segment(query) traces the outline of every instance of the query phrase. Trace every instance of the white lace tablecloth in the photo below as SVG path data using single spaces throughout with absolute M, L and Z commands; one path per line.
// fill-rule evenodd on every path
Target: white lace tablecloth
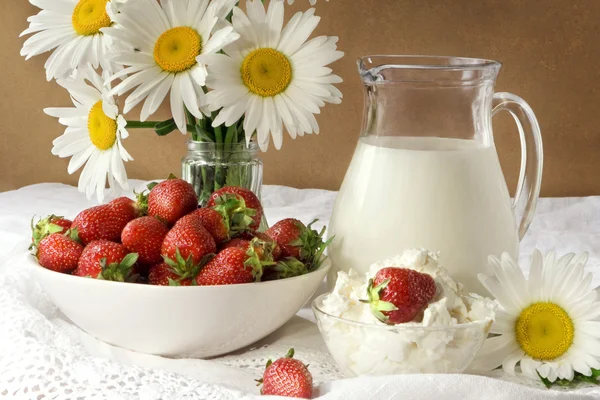
M 72 218 L 82 209 L 92 205 L 71 186 L 59 184 L 40 184 L 0 194 L 0 398 L 33 399 L 233 399 L 252 398 L 260 393 L 253 380 L 260 377 L 267 359 L 283 355 L 289 347 L 294 347 L 298 357 L 309 364 L 317 385 L 316 397 L 327 399 L 373 399 L 377 398 L 428 399 L 585 399 L 600 398 L 600 390 L 594 387 L 579 388 L 575 391 L 546 390 L 539 383 L 517 381 L 497 372 L 488 377 L 471 375 L 413 375 L 344 379 L 325 348 L 308 307 L 303 309 L 279 331 L 248 348 L 226 356 L 209 360 L 172 359 L 131 352 L 100 342 L 70 323 L 49 301 L 22 261 L 29 241 L 29 225 L 32 215 L 60 214 Z M 600 286 L 600 197 L 584 198 L 541 199 L 538 212 L 530 231 L 522 243 L 521 255 L 526 258 L 535 246 L 546 252 L 555 249 L 560 253 L 574 251 L 590 251 L 589 268 L 597 269 L 594 285 Z M 335 197 L 335 192 L 319 190 L 301 190 L 277 186 L 266 186 L 263 194 L 266 216 L 270 223 L 293 216 L 307 222 L 318 217 L 323 224 L 328 220 Z M 132 181 L 132 187 L 142 187 L 144 182 Z

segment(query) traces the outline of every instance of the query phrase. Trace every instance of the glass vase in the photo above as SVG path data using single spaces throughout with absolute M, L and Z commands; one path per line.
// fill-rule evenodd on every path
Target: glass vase
M 225 186 L 239 186 L 250 190 L 260 198 L 261 194 L 263 174 L 263 162 L 258 156 L 259 149 L 256 143 L 251 142 L 249 146 L 244 143 L 234 143 L 230 144 L 194 141 L 187 141 L 188 153 L 182 160 L 182 178 L 192 184 L 198 196 L 200 205 L 204 206 L 213 192 Z

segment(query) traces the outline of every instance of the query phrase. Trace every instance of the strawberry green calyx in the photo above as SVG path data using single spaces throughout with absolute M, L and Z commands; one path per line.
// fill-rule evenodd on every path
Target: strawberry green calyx
M 293 358 L 295 353 L 295 351 L 292 347 L 291 350 L 290 348 L 284 357 L 285 358 Z
M 168 278 L 169 285 L 167 286 L 182 286 L 179 280 L 174 280 L 170 278 Z
M 29 250 L 32 250 L 38 246 L 40 241 L 51 234 L 60 232 L 64 230 L 64 228 L 51 222 L 65 218 L 63 217 L 52 214 L 47 217 L 39 220 L 34 224 L 35 215 L 32 219 L 30 224 L 32 232 L 32 242 L 29 247 Z
M 389 323 L 389 317 L 383 314 L 383 312 L 399 310 L 393 303 L 380 300 L 380 293 L 390 282 L 389 278 L 377 286 L 373 286 L 373 279 L 370 279 L 368 283 L 367 292 L 368 300 L 360 300 L 361 302 L 370 304 L 370 309 L 373 315 L 380 321 L 385 323 Z
M 268 248 L 270 244 L 258 239 L 253 239 L 246 254 L 248 257 L 244 264 L 246 266 L 252 268 L 252 273 L 256 282 L 260 282 L 262 278 L 265 268 L 276 264 L 274 260 L 273 261 L 272 251 L 261 252 L 262 257 L 257 250 Z
M 131 253 L 126 255 L 120 263 L 114 263 L 106 266 L 106 258 L 101 259 L 100 263 L 102 268 L 102 272 L 98 275 L 97 279 L 111 281 L 121 282 L 125 282 L 129 281 L 133 268 L 138 258 L 138 253 Z
M 138 213 L 139 217 L 146 216 L 148 213 L 148 193 L 147 191 L 143 191 L 139 193 L 134 190 L 133 192 L 136 198 L 136 206 Z
M 300 224 L 297 225 L 301 231 L 300 236 L 295 240 L 288 244 L 299 247 L 300 247 L 300 259 L 304 261 L 308 267 L 309 271 L 317 270 L 321 263 L 321 257 L 326 248 L 332 242 L 333 237 L 326 242 L 322 239 L 326 229 L 324 226 L 320 232 L 318 232 L 312 228 L 312 225 L 319 220 L 315 220 L 305 227 Z
M 225 194 L 215 199 L 215 204 L 212 208 L 221 214 L 224 220 L 225 226 L 229 229 L 230 237 L 234 237 L 243 232 L 250 230 L 250 227 L 254 221 L 252 217 L 256 215 L 256 210 L 247 207 L 243 198 L 234 194 Z
M 303 275 L 309 273 L 308 265 L 304 263 L 293 257 L 286 257 L 278 262 L 275 266 L 271 268 L 271 271 L 274 271 L 274 275 L 275 279 L 285 279 Z
M 273 253 L 277 245 L 277 243 L 273 241 L 266 241 L 256 237 L 250 241 L 250 247 L 258 256 L 261 261 L 273 262 L 268 265 L 275 265 Z
M 201 270 L 214 256 L 214 254 L 209 254 L 203 257 L 198 264 L 194 264 L 192 254 L 186 259 L 183 258 L 178 248 L 176 250 L 176 259 L 174 260 L 167 257 L 163 256 L 165 262 L 171 269 L 171 271 L 179 277 L 177 280 L 172 280 L 178 284 L 171 284 L 171 279 L 169 280 L 170 286 L 177 286 L 183 279 L 190 279 L 194 280 Z
M 65 236 L 69 237 L 70 239 L 75 241 L 79 243 L 82 243 L 80 238 L 79 237 L 79 232 L 77 228 L 76 227 L 70 229 L 65 232 Z

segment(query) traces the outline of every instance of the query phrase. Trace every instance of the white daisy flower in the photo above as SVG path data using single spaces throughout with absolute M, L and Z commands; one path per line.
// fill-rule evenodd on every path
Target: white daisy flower
M 89 199 L 95 191 L 99 202 L 103 201 L 107 178 L 111 189 L 117 188 L 115 182 L 124 189 L 129 188 L 124 163 L 133 159 L 122 145 L 122 140 L 128 137 L 128 133 L 125 128 L 127 123 L 123 116 L 119 114 L 114 99 L 109 93 L 109 88 L 105 87 L 103 79 L 90 66 L 78 74 L 78 79 L 60 80 L 56 81 L 69 91 L 75 108 L 47 108 L 43 111 L 49 115 L 58 118 L 60 123 L 67 127 L 63 135 L 53 141 L 52 153 L 62 158 L 72 157 L 67 168 L 70 175 L 86 164 L 79 178 L 79 191 L 85 193 Z
M 197 118 L 203 118 L 200 108 L 207 72 L 204 64 L 196 60 L 196 56 L 216 53 L 226 45 L 238 39 L 239 35 L 229 25 L 215 31 L 215 26 L 219 20 L 218 16 L 227 15 L 229 0 L 217 0 L 210 2 L 206 0 L 162 0 L 160 4 L 155 0 L 137 0 L 126 3 L 115 17 L 118 27 L 103 28 L 104 33 L 128 44 L 135 50 L 126 51 L 113 58 L 114 62 L 129 67 L 111 76 L 110 81 L 128 76 L 112 90 L 112 94 L 121 95 L 130 90 L 136 88 L 127 98 L 124 105 L 125 114 L 145 99 L 140 119 L 144 121 L 157 110 L 169 91 L 172 115 L 180 131 L 185 134 L 186 129 L 185 107 Z
M 112 21 L 107 11 L 107 4 L 110 0 L 29 0 L 31 4 L 42 10 L 36 15 L 28 18 L 30 25 L 21 35 L 35 34 L 26 40 L 21 50 L 21 55 L 28 59 L 32 57 L 55 49 L 45 64 L 47 81 L 56 78 L 65 78 L 79 67 L 84 67 L 89 63 L 95 68 L 101 66 L 103 70 L 111 70 L 112 66 L 110 62 L 109 52 L 113 45 L 112 40 L 101 33 L 101 28 L 111 26 Z M 124 0 L 112 0 L 119 3 Z
M 529 280 L 525 279 L 522 270 L 506 253 L 501 258 L 489 257 L 490 265 L 494 272 L 493 276 L 480 274 L 479 279 L 501 305 L 490 333 L 499 335 L 486 340 L 474 367 L 484 369 L 492 369 L 502 365 L 505 372 L 514 375 L 517 363 L 525 376 L 536 379 L 540 376 L 553 382 L 557 379 L 572 380 L 576 371 L 589 377 L 592 373 L 591 368 L 600 369 L 600 322 L 593 319 L 600 315 L 600 302 L 595 291 L 590 289 L 592 274 L 583 272 L 588 257 L 587 252 L 579 255 L 569 254 L 557 259 L 553 252 L 544 259 L 537 249 L 532 256 Z
M 333 74 L 331 69 L 326 66 L 342 57 L 344 53 L 337 51 L 337 37 L 322 36 L 306 41 L 320 21 L 313 9 L 295 14 L 283 30 L 284 6 L 283 0 L 271 0 L 267 11 L 260 0 L 250 0 L 246 3 L 247 15 L 238 7 L 234 7 L 232 23 L 236 32 L 240 33 L 241 39 L 223 49 L 226 54 L 216 54 L 198 57 L 198 61 L 207 63 L 209 74 L 206 85 L 213 90 L 206 95 L 206 102 L 212 111 L 221 110 L 213 123 L 213 127 L 225 123 L 228 127 L 245 115 L 244 125 L 247 141 L 257 132 L 258 144 L 264 152 L 268 148 L 271 132 L 276 149 L 280 148 L 283 140 L 282 123 L 293 139 L 306 133 L 320 133 L 314 114 L 318 114 L 326 102 L 339 104 L 343 94 L 332 84 L 342 82 L 341 78 Z

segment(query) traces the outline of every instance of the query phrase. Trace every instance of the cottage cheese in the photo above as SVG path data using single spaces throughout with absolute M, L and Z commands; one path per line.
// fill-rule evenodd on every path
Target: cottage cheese
M 340 271 L 333 292 L 324 298 L 320 307 L 327 314 L 345 319 L 342 321 L 324 316 L 318 320 L 330 352 L 347 375 L 373 375 L 403 373 L 462 372 L 469 365 L 488 333 L 494 317 L 495 302 L 476 295 L 465 296 L 461 285 L 452 278 L 445 269 L 438 264 L 438 255 L 424 250 L 412 249 L 394 257 L 372 265 L 365 277 L 351 270 L 347 273 Z M 436 283 L 436 295 L 422 314 L 412 321 L 394 326 L 386 325 L 373 316 L 368 305 L 359 301 L 366 298 L 368 282 L 380 270 L 387 267 L 409 268 L 430 275 Z

